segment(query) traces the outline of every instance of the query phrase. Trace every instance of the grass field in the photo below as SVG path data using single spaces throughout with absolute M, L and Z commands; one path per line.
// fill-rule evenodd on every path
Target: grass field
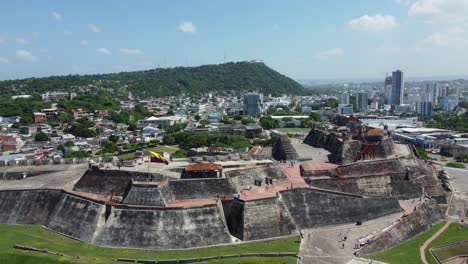
M 150 150 L 156 152 L 166 152 L 172 155 L 175 152 L 180 148 L 174 147 L 168 147 L 161 145 L 158 146 L 153 148 L 147 148 L 143 150 Z M 119 160 L 130 160 L 134 158 L 134 152 L 129 153 L 123 154 L 118 156 Z
M 405 242 L 399 245 L 384 252 L 375 254 L 367 257 L 369 258 L 380 261 L 392 264 L 415 264 L 422 263 L 420 259 L 419 250 L 422 244 L 441 228 L 446 222 L 442 222 L 435 225 L 429 229 L 429 230 L 413 239 Z
M 413 264 L 422 263 L 420 259 L 419 249 L 423 243 L 427 240 L 443 226 L 446 222 L 442 222 L 433 226 L 431 229 L 424 233 L 409 241 L 405 242 L 398 246 L 381 253 L 375 254 L 368 257 L 370 258 L 392 264 L 406 264 L 404 263 Z M 437 264 L 437 261 L 432 256 L 429 250 L 430 248 L 464 240 L 468 239 L 468 228 L 458 230 L 458 224 L 452 224 L 447 229 L 428 246 L 425 253 L 427 261 L 431 264 Z M 447 250 L 441 253 L 445 258 L 450 257 L 457 253 L 462 249 L 456 248 L 452 250 Z M 468 255 L 468 246 L 463 252 Z
M 468 255 L 468 242 L 464 242 L 453 247 L 435 250 L 434 253 L 439 259 L 439 260 L 443 261 L 451 257 L 459 255 Z
M 0 224 L 0 263 L 17 264 L 33 264 L 84 263 L 107 264 L 115 263 L 111 259 L 120 258 L 127 258 L 152 260 L 189 258 L 246 253 L 285 252 L 298 252 L 300 243 L 300 239 L 298 237 L 273 241 L 214 247 L 182 251 L 169 251 L 161 252 L 137 250 L 102 248 L 61 236 L 37 226 L 11 225 Z M 199 263 L 212 264 L 216 263 L 249 264 L 263 264 L 278 263 L 291 264 L 296 263 L 296 259 L 292 257 L 276 258 L 249 257 L 249 258 L 228 259 L 208 261 Z M 13 249 L 13 244 L 17 244 L 24 245 L 56 252 L 64 253 L 66 256 L 61 257 L 55 256 L 49 254 Z M 75 258 L 79 255 L 79 260 Z
M 310 132 L 311 128 L 276 128 L 279 132 L 288 133 L 293 133 L 291 134 L 298 133 L 303 133 L 308 134 Z
M 458 229 L 459 225 L 452 223 L 447 229 L 428 246 L 428 249 L 435 247 L 444 245 L 464 240 L 468 240 L 468 228 Z M 447 249 L 439 252 L 443 256 L 439 256 L 445 259 L 454 256 L 461 253 L 468 254 L 468 247 L 462 248 L 456 247 L 458 248 Z M 436 264 L 437 263 L 428 250 L 424 253 L 426 253 L 426 259 L 432 264 Z

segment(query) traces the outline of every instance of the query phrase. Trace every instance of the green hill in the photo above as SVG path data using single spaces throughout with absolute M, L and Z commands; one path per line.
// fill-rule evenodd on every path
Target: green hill
M 304 87 L 295 81 L 275 71 L 262 63 L 254 62 L 231 62 L 217 65 L 206 65 L 195 67 L 185 67 L 163 68 L 141 71 L 93 75 L 80 75 L 54 76 L 42 78 L 31 78 L 19 80 L 0 81 L 0 90 L 5 95 L 36 92 L 41 93 L 51 90 L 70 90 L 70 86 L 80 86 L 94 84 L 98 84 L 103 87 L 112 88 L 118 87 L 119 83 L 130 85 L 132 93 L 139 95 L 156 96 L 179 95 L 183 93 L 188 94 L 201 94 L 216 91 L 245 91 L 249 90 L 261 92 L 266 94 L 279 95 L 284 93 L 291 94 L 304 94 Z

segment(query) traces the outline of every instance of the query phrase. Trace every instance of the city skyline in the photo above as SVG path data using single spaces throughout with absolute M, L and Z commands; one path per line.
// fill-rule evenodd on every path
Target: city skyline
M 463 51 L 468 45 L 468 37 L 466 31 L 468 20 L 464 15 L 468 9 L 468 0 L 411 0 L 361 1 L 350 3 L 334 1 L 315 3 L 297 0 L 285 2 L 275 1 L 238 2 L 234 3 L 204 1 L 200 2 L 181 2 L 140 1 L 137 5 L 129 0 L 116 3 L 82 1 L 78 3 L 63 3 L 50 1 L 46 3 L 12 2 L 5 4 L 0 16 L 0 20 L 4 26 L 0 28 L 0 79 L 10 79 L 56 75 L 102 73 L 141 70 L 162 67 L 191 66 L 222 63 L 226 61 L 239 61 L 261 59 L 270 67 L 295 79 L 374 78 L 380 79 L 390 69 L 402 69 L 410 77 L 437 76 L 464 76 L 468 61 Z

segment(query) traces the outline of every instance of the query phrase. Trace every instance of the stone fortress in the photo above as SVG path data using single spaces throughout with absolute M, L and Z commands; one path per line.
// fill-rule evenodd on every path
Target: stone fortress
M 302 140 L 283 136 L 270 151 L 271 160 L 257 154 L 263 151 L 257 147 L 254 160 L 245 155 L 238 159 L 216 158 L 216 163 L 198 161 L 194 164 L 188 159 L 173 162 L 168 166 L 156 164 L 147 172 L 147 163 L 131 168 L 113 166 L 110 162 L 101 167 L 91 163 L 34 165 L 24 164 L 0 164 L 0 205 L 0 223 L 38 225 L 57 233 L 100 246 L 158 250 L 183 249 L 297 235 L 303 236 L 303 230 L 347 224 L 365 225 L 367 221 L 391 215 L 404 216 L 386 230 L 374 235 L 372 244 L 364 243 L 355 251 L 356 256 L 384 250 L 426 230 L 434 223 L 445 217 L 450 189 L 446 182 L 439 180 L 437 171 L 418 157 L 415 149 L 408 145 L 394 143 L 389 132 L 385 130 L 361 128 L 357 131 L 315 128 Z M 300 159 L 303 153 L 314 155 Z

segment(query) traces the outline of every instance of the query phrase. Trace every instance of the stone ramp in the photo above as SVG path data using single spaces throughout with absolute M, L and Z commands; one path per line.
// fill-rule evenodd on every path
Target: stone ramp
M 303 188 L 283 191 L 280 194 L 285 204 L 299 229 L 323 226 L 357 222 L 358 221 L 365 221 L 401 211 L 398 201 L 396 199 L 379 197 L 365 198 L 359 196 L 309 188 Z
M 397 174 L 393 175 L 373 175 L 360 177 L 342 178 L 314 179 L 312 177 L 309 184 L 313 187 L 335 191 L 367 196 L 373 196 L 392 197 L 402 199 L 418 198 L 423 195 L 423 191 L 422 187 L 414 183 L 404 179 L 404 174 Z
M 373 242 L 360 249 L 357 253 L 359 256 L 363 256 L 374 253 L 384 251 L 397 245 L 407 240 L 411 239 L 417 235 L 426 231 L 434 224 L 444 219 L 444 212 L 434 200 L 421 205 L 416 211 L 401 219 L 401 221 L 386 232 L 375 238 Z
M 113 209 L 108 219 L 95 239 L 95 243 L 100 246 L 117 247 L 124 247 L 144 249 L 177 249 L 231 243 L 231 239 L 218 211 L 216 205 L 208 207 L 195 208 L 180 210 L 143 210 Z

